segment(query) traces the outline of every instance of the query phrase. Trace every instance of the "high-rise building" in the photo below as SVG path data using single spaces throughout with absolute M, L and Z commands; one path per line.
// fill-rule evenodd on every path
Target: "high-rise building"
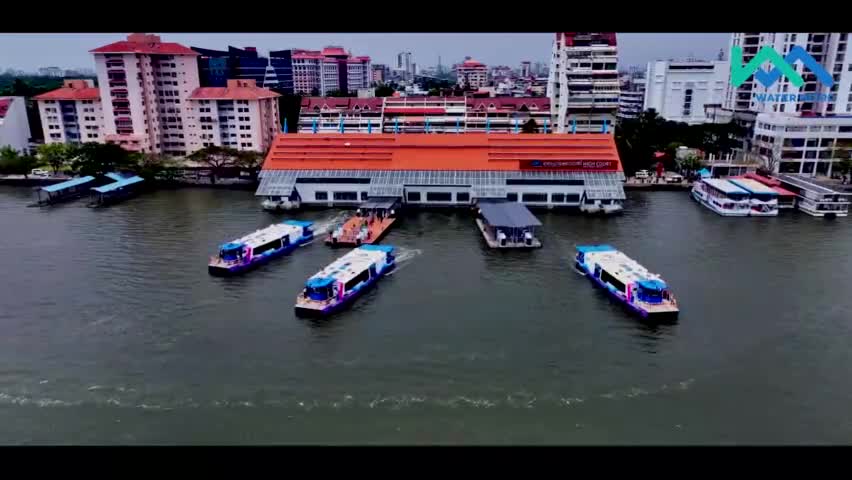
M 191 48 L 198 53 L 199 78 L 201 86 L 218 87 L 226 87 L 228 79 L 240 79 L 255 80 L 257 86 L 270 89 L 281 94 L 293 94 L 293 72 L 291 50 L 270 51 L 269 57 L 261 57 L 254 47 L 246 47 L 242 49 L 230 46 L 227 51 L 214 50 L 197 47 Z
M 801 47 L 809 54 L 832 76 L 833 86 L 820 82 L 813 72 L 801 62 L 796 62 L 795 69 L 802 77 L 805 83 L 800 87 L 796 87 L 784 76 L 767 88 L 763 84 L 752 76 L 738 87 L 729 89 L 725 101 L 726 109 L 737 111 L 795 114 L 831 114 L 852 112 L 852 99 L 848 94 L 852 80 L 852 57 L 846 57 L 849 33 L 781 33 L 732 33 L 729 47 L 738 47 L 742 49 L 742 62 L 747 63 L 765 46 L 772 47 L 781 55 L 786 57 L 794 46 Z M 761 101 L 765 94 L 781 95 L 781 101 Z
M 65 80 L 61 88 L 34 97 L 38 105 L 45 143 L 70 143 L 103 142 L 103 115 L 100 97 L 100 90 L 87 80 Z
M 488 85 L 488 74 L 487 65 L 469 58 L 456 66 L 457 84 L 460 86 L 466 86 L 477 89 Z
M 316 94 L 324 96 L 333 91 L 340 91 L 353 92 L 363 88 L 368 88 L 372 82 L 372 70 L 370 64 L 370 57 L 366 56 L 353 57 L 341 47 L 326 47 L 322 51 L 292 50 L 294 89 L 296 93 L 308 95 Z
M 552 105 L 554 130 L 562 133 L 573 130 L 577 132 L 600 132 L 606 129 L 611 132 L 615 122 L 619 99 L 619 83 L 617 67 L 617 57 L 616 34 L 607 32 L 599 33 L 585 33 L 559 32 L 553 44 L 551 64 L 548 80 L 547 93 Z
M 654 109 L 666 120 L 695 124 L 713 122 L 707 115 L 704 105 L 715 105 L 721 103 L 725 96 L 727 82 L 729 75 L 729 63 L 725 61 L 656 61 L 648 63 L 646 76 L 647 82 L 643 110 Z M 622 94 L 622 99 L 630 97 Z
M 389 78 L 388 66 L 381 64 L 372 64 L 372 80 L 374 84 L 385 83 Z
M 412 53 L 410 52 L 401 52 L 397 54 L 396 70 L 400 72 L 399 73 L 403 80 L 412 80 L 416 73 L 415 69 L 416 67 L 413 62 Z
M 93 50 L 103 110 L 104 141 L 116 143 L 129 150 L 178 156 L 189 154 L 189 138 L 185 137 L 184 128 L 189 122 L 187 104 L 190 95 L 199 85 L 197 57 L 198 53 L 187 47 L 176 43 L 162 42 L 158 35 L 130 34 L 126 40 L 113 43 Z
M 266 152 L 281 128 L 277 99 L 280 95 L 271 90 L 259 87 L 254 79 L 229 79 L 225 87 L 202 87 L 194 89 L 188 99 L 187 109 L 190 121 L 185 130 L 191 151 L 210 146 L 220 146 L 243 150 Z
M 522 61 L 521 63 L 520 72 L 520 76 L 523 77 L 529 77 L 532 75 L 531 68 L 531 62 L 529 61 Z
M 617 116 L 619 121 L 634 119 L 638 117 L 644 109 L 646 89 L 646 79 L 631 76 L 622 82 L 619 94 L 619 107 Z

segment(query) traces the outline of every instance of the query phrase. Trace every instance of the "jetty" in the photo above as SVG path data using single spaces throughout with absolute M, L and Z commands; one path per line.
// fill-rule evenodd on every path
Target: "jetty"
M 78 198 L 85 195 L 91 185 L 96 179 L 92 176 L 84 176 L 48 186 L 42 187 L 36 190 L 37 198 L 36 206 L 45 206 Z
M 539 248 L 543 245 L 535 235 L 535 229 L 541 226 L 541 222 L 521 203 L 504 201 L 489 201 L 487 202 L 480 202 L 476 222 L 486 242 L 490 248 L 501 249 L 524 249 Z
M 141 183 L 145 180 L 138 176 L 124 177 L 118 174 L 108 172 L 105 176 L 116 181 L 111 183 L 91 189 L 91 200 L 88 206 L 93 208 L 98 207 L 102 207 L 117 203 L 135 195 L 140 191 Z
M 334 229 L 326 239 L 326 244 L 333 247 L 344 246 L 348 247 L 373 244 L 378 243 L 387 232 L 397 219 L 397 212 L 400 206 L 401 202 L 399 197 L 378 197 L 366 201 L 360 205 L 355 215 Z

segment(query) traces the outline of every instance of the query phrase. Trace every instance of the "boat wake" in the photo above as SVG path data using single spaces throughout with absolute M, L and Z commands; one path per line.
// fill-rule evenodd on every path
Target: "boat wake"
M 337 212 L 335 215 L 327 219 L 318 220 L 314 223 L 313 228 L 315 235 L 325 234 L 330 233 L 333 228 L 337 225 L 344 222 L 350 215 L 346 212 Z
M 410 249 L 402 247 L 399 247 L 397 251 L 396 258 L 396 268 L 392 271 L 388 273 L 389 276 L 392 275 L 410 263 L 410 261 L 419 256 L 423 253 L 421 249 Z

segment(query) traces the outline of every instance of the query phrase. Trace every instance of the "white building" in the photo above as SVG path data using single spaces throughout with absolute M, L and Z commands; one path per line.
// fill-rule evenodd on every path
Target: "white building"
M 554 131 L 562 133 L 572 131 L 597 133 L 604 130 L 611 131 L 615 121 L 619 102 L 619 83 L 617 67 L 616 33 L 560 33 L 556 34 L 553 46 L 547 89 L 547 94 L 552 104 Z
M 758 154 L 765 158 L 774 158 L 779 159 L 774 168 L 778 173 L 797 173 L 813 175 L 830 175 L 835 163 L 847 158 L 852 154 L 852 116 L 803 117 L 791 115 L 761 113 L 757 115 L 754 134 L 754 144 Z
M 191 152 L 209 146 L 219 146 L 251 151 L 266 152 L 271 145 L 274 138 L 281 130 L 277 99 L 280 95 L 268 89 L 257 87 L 255 80 L 227 80 L 227 87 L 203 87 L 195 89 L 188 98 L 186 109 L 188 113 L 188 122 L 185 127 L 186 139 Z M 296 131 L 296 126 L 292 125 L 292 131 Z
M 745 65 L 765 46 L 771 47 L 782 56 L 786 57 L 794 46 L 802 47 L 806 51 L 832 76 L 833 86 L 829 86 L 820 81 L 802 62 L 795 62 L 795 68 L 805 82 L 801 87 L 796 87 L 784 76 L 767 88 L 759 81 L 752 76 L 738 87 L 729 89 L 725 101 L 726 109 L 741 111 L 793 114 L 810 113 L 820 114 L 847 113 L 852 112 L 852 96 L 849 91 L 852 80 L 852 57 L 847 57 L 848 33 L 732 33 L 729 50 L 735 46 L 742 49 L 742 61 Z M 766 101 L 766 94 L 770 94 L 773 101 Z M 804 96 L 799 94 L 814 94 L 810 96 Z M 776 101 L 775 95 L 781 96 Z
M 470 59 L 469 59 L 456 66 L 457 82 L 459 86 L 467 85 L 472 88 L 477 89 L 488 85 L 488 77 L 487 66 L 480 62 Z
M 29 148 L 30 131 L 26 109 L 25 97 L 0 97 L 0 148 L 8 146 L 20 152 L 27 152 Z
M 654 109 L 666 120 L 696 124 L 705 123 L 710 121 L 706 115 L 704 105 L 709 104 L 720 104 L 725 97 L 729 75 L 729 63 L 724 61 L 656 61 L 648 63 L 646 75 L 647 83 L 643 110 Z
M 54 66 L 50 67 L 42 67 L 38 69 L 39 75 L 53 77 L 63 77 L 63 71 L 61 68 Z
M 632 78 L 625 83 L 621 87 L 619 95 L 619 107 L 617 116 L 619 120 L 634 119 L 638 117 L 644 109 L 646 82 L 645 78 Z
M 38 105 L 45 143 L 83 143 L 92 142 L 103 143 L 103 115 L 99 88 L 93 86 L 93 82 L 89 80 L 66 80 L 61 88 L 34 97 Z
M 372 82 L 372 70 L 370 57 L 362 56 L 354 57 L 341 47 L 331 47 L 325 47 L 322 51 L 294 50 L 292 54 L 294 85 L 294 91 L 298 94 L 310 95 L 317 94 L 324 96 L 334 91 L 343 90 L 350 92 L 363 88 L 368 88 Z
M 105 141 L 118 144 L 129 150 L 183 156 L 190 153 L 189 139 L 185 137 L 184 128 L 189 124 L 187 102 L 190 95 L 199 85 L 197 61 L 198 53 L 180 44 L 161 42 L 159 35 L 130 34 L 125 41 L 119 41 L 93 50 L 103 109 Z

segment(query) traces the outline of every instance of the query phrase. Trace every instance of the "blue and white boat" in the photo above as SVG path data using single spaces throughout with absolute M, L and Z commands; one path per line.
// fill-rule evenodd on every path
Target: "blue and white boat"
M 750 196 L 749 192 L 730 182 L 724 179 L 703 178 L 695 183 L 691 191 L 691 195 L 695 200 L 707 208 L 723 216 L 749 216 L 751 208 Z
M 637 262 L 609 245 L 587 245 L 577 246 L 576 267 L 597 285 L 602 288 L 612 297 L 643 318 L 660 319 L 675 319 L 679 312 L 676 300 L 663 280 L 659 275 L 651 273 Z
M 362 245 L 341 257 L 307 280 L 305 288 L 296 300 L 295 309 L 297 315 L 306 316 L 329 316 L 349 306 L 359 297 L 375 285 L 377 281 L 395 267 L 394 247 L 387 245 Z
M 211 258 L 208 267 L 209 273 L 213 275 L 230 275 L 239 274 L 254 268 L 273 259 L 287 254 L 313 239 L 312 222 L 306 221 L 288 220 L 278 224 L 274 224 L 233 241 L 222 245 L 218 255 Z

